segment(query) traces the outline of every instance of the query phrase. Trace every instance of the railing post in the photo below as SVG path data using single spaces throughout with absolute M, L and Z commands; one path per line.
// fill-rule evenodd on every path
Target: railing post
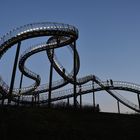
M 118 112 L 120 115 L 120 107 L 118 99 L 117 102 Z
M 74 106 L 76 109 L 77 105 L 77 101 L 76 97 L 77 99 L 76 90 L 76 81 L 77 83 L 76 76 L 76 41 L 74 41 L 73 46 L 74 49 L 72 50 L 74 51 L 73 56 L 73 63 L 74 75 L 73 73 L 74 83 L 73 91 L 74 95 Z
M 18 60 L 20 50 L 21 42 L 18 42 L 16 53 L 14 63 L 12 75 L 11 80 L 10 87 L 8 95 L 8 104 L 10 104 L 12 99 L 12 93 L 14 85 L 16 73 L 16 71 Z

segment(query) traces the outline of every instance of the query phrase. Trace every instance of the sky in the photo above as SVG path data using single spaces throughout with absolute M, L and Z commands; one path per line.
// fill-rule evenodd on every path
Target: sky
M 42 22 L 56 22 L 65 23 L 73 25 L 78 28 L 79 32 L 79 37 L 77 41 L 77 49 L 79 53 L 80 59 L 80 70 L 78 76 L 79 77 L 85 76 L 90 74 L 94 74 L 99 77 L 103 80 L 111 79 L 115 80 L 126 81 L 135 83 L 140 84 L 140 78 L 139 74 L 140 66 L 139 62 L 140 58 L 139 52 L 140 52 L 140 0 L 69 0 L 23 0 L 0 0 L 0 37 L 1 37 L 12 29 L 29 23 Z M 27 61 L 26 65 L 35 72 L 41 75 L 42 79 L 42 84 L 48 81 L 49 62 L 45 52 L 43 52 L 33 56 Z M 9 84 L 12 71 L 12 66 L 16 47 L 13 46 L 2 58 L 0 62 L 0 73 L 5 81 Z M 111 97 L 108 93 L 104 92 L 100 92 L 96 94 L 96 103 L 99 103 L 102 111 L 117 112 L 117 107 L 116 100 Z M 60 60 L 66 67 L 70 71 L 72 68 L 72 56 L 67 48 L 55 50 Z M 22 42 L 21 54 L 25 50 L 29 47 L 37 43 L 46 41 L 47 38 L 36 38 L 38 39 L 33 39 Z M 85 104 L 92 104 L 92 94 L 82 96 Z M 130 100 L 136 102 L 135 98 L 135 94 L 126 92 L 120 92 L 124 95 Z M 15 83 L 15 87 L 19 86 L 20 73 L 17 69 L 17 74 Z M 24 80 L 24 86 L 27 86 L 33 82 L 25 77 Z M 122 105 L 121 106 L 121 112 L 130 112 L 132 111 Z M 55 72 L 53 79 L 56 80 L 60 78 Z

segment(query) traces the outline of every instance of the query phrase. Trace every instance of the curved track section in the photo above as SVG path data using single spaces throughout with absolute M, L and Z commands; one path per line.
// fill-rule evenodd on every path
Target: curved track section
M 47 49 L 48 46 L 48 49 L 53 49 L 71 44 L 78 38 L 78 30 L 73 26 L 66 24 L 59 23 L 43 22 L 45 23 L 40 23 L 28 24 L 24 26 L 22 26 L 11 31 L 5 35 L 0 39 L 0 59 L 4 54 L 5 52 L 15 44 L 26 39 L 43 36 L 58 37 L 60 38 L 65 37 L 65 40 L 60 40 L 59 46 L 57 43 L 51 43 L 31 48 L 24 53 L 22 58 L 20 62 L 24 65 L 22 60 L 26 57 L 33 54 Z M 39 86 L 40 82 L 41 79 L 40 79 L 39 75 L 33 72 L 27 68 L 25 67 L 23 68 L 19 63 L 19 67 L 21 71 L 22 71 L 24 75 L 36 81 L 35 82 L 33 85 L 32 85 L 26 88 L 20 89 L 23 93 L 28 93 L 34 90 Z M 8 89 L 8 85 L 5 84 L 1 87 L 2 92 L 1 93 L 3 93 L 3 91 L 8 90 L 6 91 L 8 94 L 9 87 Z M 13 94 L 16 94 L 18 90 L 17 89 L 13 91 Z M 0 83 L 5 83 L 1 77 L 0 81 L 1 79 Z M 5 85 L 5 87 L 3 86 Z M 26 55 L 27 54 L 29 55 Z
M 22 54 L 19 61 L 19 70 L 27 77 L 35 81 L 31 86 L 18 89 L 14 89 L 12 92 L 13 97 L 12 100 L 16 102 L 19 95 L 23 97 L 20 99 L 20 103 L 25 103 L 30 104 L 32 101 L 32 95 L 40 94 L 41 98 L 40 103 L 44 103 L 48 102 L 47 96 L 41 93 L 48 92 L 49 88 L 49 84 L 40 85 L 41 79 L 39 75 L 35 73 L 31 70 L 26 67 L 25 63 L 27 59 L 33 55 L 42 51 L 46 51 L 48 57 L 54 68 L 57 72 L 62 78 L 61 80 L 52 83 L 52 90 L 54 90 L 62 87 L 69 83 L 74 84 L 74 68 L 69 74 L 65 69 L 65 68 L 59 61 L 55 53 L 53 54 L 51 51 L 61 47 L 68 46 L 73 53 L 74 49 L 73 42 L 77 41 L 78 35 L 78 29 L 73 26 L 67 24 L 57 23 L 46 22 L 42 23 L 38 23 L 25 25 L 15 29 L 11 31 L 5 35 L 0 39 L 0 59 L 5 53 L 9 49 L 15 44 L 24 40 L 36 37 L 44 36 L 48 36 L 50 38 L 44 43 L 31 47 Z M 121 90 L 130 91 L 135 93 L 140 94 L 140 86 L 132 83 L 124 82 L 120 82 L 114 81 L 112 86 L 107 83 L 102 81 L 96 76 L 92 75 L 89 75 L 81 78 L 77 78 L 76 85 L 80 87 L 77 88 L 77 96 L 81 94 L 85 94 L 89 93 L 93 91 L 99 91 L 104 90 L 108 92 L 112 96 L 125 105 L 130 108 L 140 113 L 140 110 L 138 106 L 130 102 L 117 92 L 114 90 Z M 73 89 L 66 90 L 57 92 L 52 92 L 52 101 L 68 98 L 74 96 Z M 9 92 L 9 87 L 3 80 L 0 76 L 0 99 L 7 96 Z M 80 62 L 79 55 L 76 49 L 76 68 L 75 66 L 76 75 L 78 74 L 80 67 Z M 90 82 L 90 81 L 94 82 L 96 86 L 87 85 L 86 83 Z M 81 87 L 81 89 L 78 88 Z
M 103 81 L 99 84 L 95 82 L 94 87 L 92 83 L 88 84 L 85 84 L 80 87 L 82 88 L 77 87 L 77 96 L 81 94 L 81 95 L 83 94 L 87 94 L 93 92 L 93 91 L 96 92 L 104 90 L 106 91 L 112 96 L 118 100 L 123 104 L 129 108 L 138 112 L 140 112 L 139 106 L 130 101 L 122 96 L 122 95 L 117 92 L 119 90 L 131 92 L 136 94 L 140 94 L 140 85 L 132 83 L 120 81 L 113 81 L 113 86 L 109 84 L 105 81 L 105 82 Z M 56 92 L 53 92 L 52 95 L 52 101 L 55 101 L 69 98 L 74 96 L 73 92 L 73 88 L 71 88 L 69 89 Z M 48 98 L 43 97 L 42 103 L 48 101 Z M 43 87 L 42 88 L 43 90 Z

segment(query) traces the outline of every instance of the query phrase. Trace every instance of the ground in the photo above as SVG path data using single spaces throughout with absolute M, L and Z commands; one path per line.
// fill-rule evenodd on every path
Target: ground
M 13 139 L 30 139 L 35 140 L 39 139 L 42 140 L 46 139 L 53 140 L 75 140 L 73 139 L 82 140 L 103 140 L 107 139 L 114 140 L 119 140 L 138 139 L 139 135 L 140 125 L 140 114 L 123 114 L 111 113 L 95 112 L 91 109 L 82 109 L 84 110 L 78 109 L 49 109 L 45 107 L 0 107 L 0 140 Z

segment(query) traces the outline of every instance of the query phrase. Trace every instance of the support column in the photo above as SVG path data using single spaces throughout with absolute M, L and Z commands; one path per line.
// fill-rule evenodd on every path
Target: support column
M 94 85 L 94 81 L 92 81 L 93 94 L 93 104 L 94 110 L 96 105 L 95 100 L 95 96 Z
M 17 105 L 19 106 L 19 103 L 21 90 L 23 78 L 23 73 L 21 73 L 20 83 L 19 88 L 19 92 Z
M 48 108 L 52 107 L 51 106 L 51 98 L 52 84 L 53 70 L 53 61 L 54 53 L 54 49 L 52 49 L 52 54 L 50 68 L 50 72 L 49 83 L 49 87 L 48 100 Z
M 74 80 L 74 86 L 73 90 L 74 96 L 74 106 L 76 109 L 77 105 L 77 101 L 76 97 L 77 99 L 76 90 L 76 80 L 77 82 L 76 75 L 76 41 L 74 41 L 73 47 L 75 48 L 73 49 L 74 51 L 73 55 L 74 53 L 73 58 L 73 66 L 74 72 L 73 76 Z
M 32 106 L 34 106 L 34 95 L 32 95 Z
M 39 105 L 40 100 L 40 94 L 39 93 L 37 94 L 38 100 L 38 107 L 40 104 Z
M 139 108 L 140 110 L 140 97 L 138 93 L 137 95 Z
M 35 105 L 36 107 L 37 99 L 37 95 L 35 93 L 34 97 L 35 101 Z
M 79 92 L 80 96 L 80 108 L 82 108 L 82 96 L 81 92 L 82 88 L 81 90 L 81 85 L 78 87 L 80 88 Z
M 13 70 L 11 80 L 10 87 L 8 95 L 8 104 L 10 104 L 12 99 L 12 93 L 14 85 L 16 73 L 17 64 L 18 62 L 19 54 L 20 50 L 21 42 L 18 42 L 16 53 L 16 54 L 14 62 Z
M 67 105 L 69 108 L 69 98 L 67 98 Z
M 120 115 L 120 105 L 118 99 L 117 102 L 118 112 Z
M 4 101 L 5 99 L 4 95 L 3 95 L 1 103 L 2 107 L 4 105 Z
M 80 108 L 82 108 L 82 95 L 80 93 Z

